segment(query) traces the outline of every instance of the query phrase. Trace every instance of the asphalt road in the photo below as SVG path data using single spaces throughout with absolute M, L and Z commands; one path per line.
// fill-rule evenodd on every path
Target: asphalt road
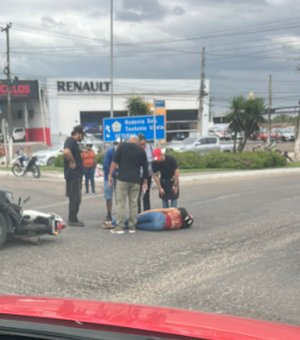
M 44 237 L 39 247 L 29 242 L 9 241 L 0 253 L 0 293 L 43 296 L 82 298 L 174 307 L 234 315 L 300 325 L 300 186 L 298 174 L 257 178 L 239 179 L 187 183 L 181 186 L 180 206 L 186 206 L 195 218 L 195 223 L 190 230 L 159 232 L 139 232 L 135 234 L 113 235 L 108 231 L 100 229 L 100 225 L 105 216 L 105 207 L 101 189 L 98 183 L 98 195 L 85 197 L 82 204 L 80 218 L 86 222 L 86 228 L 69 228 L 58 237 Z M 64 196 L 64 184 L 61 180 L 2 178 L 1 186 L 13 191 L 16 196 L 32 196 L 27 207 L 49 212 L 53 211 L 67 218 L 67 202 Z M 154 206 L 158 207 L 157 191 L 152 191 Z

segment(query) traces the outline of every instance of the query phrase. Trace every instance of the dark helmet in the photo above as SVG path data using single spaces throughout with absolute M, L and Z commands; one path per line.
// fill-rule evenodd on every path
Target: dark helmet
M 192 216 L 189 214 L 185 208 L 179 208 L 180 213 L 182 220 L 182 229 L 188 228 L 192 226 L 194 220 Z

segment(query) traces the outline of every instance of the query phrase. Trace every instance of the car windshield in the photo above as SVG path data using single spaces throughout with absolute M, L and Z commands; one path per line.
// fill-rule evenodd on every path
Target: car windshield
M 100 324 L 106 340 L 116 340 L 110 332 L 114 330 L 133 340 L 140 336 L 147 340 L 156 340 L 163 336 L 177 340 L 234 340 L 260 340 L 276 340 L 277 335 L 262 329 L 260 322 L 244 330 L 244 321 L 231 320 L 231 316 L 300 326 L 300 26 L 300 0 L 2 0 L 0 11 L 0 339 L 2 334 L 1 321 L 12 321 L 8 314 L 31 312 L 35 324 L 51 323 L 58 316 L 60 325 L 71 322 L 77 340 L 92 340 L 80 332 L 86 327 L 93 333 L 95 323 Z M 51 332 L 40 338 L 49 340 L 55 334 Z M 71 340 L 66 333 L 61 339 Z M 16 197 L 13 205 L 10 192 Z M 285 340 L 297 340 L 285 335 Z M 4 298 L 12 296 L 9 304 Z

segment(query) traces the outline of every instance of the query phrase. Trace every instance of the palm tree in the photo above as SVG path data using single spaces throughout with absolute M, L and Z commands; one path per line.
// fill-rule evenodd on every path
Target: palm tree
M 243 143 L 242 143 L 239 151 L 242 152 L 246 144 L 248 139 L 252 134 L 257 133 L 258 133 L 262 124 L 266 123 L 266 122 L 265 118 L 264 118 L 261 113 L 265 108 L 265 103 L 263 98 L 256 98 L 252 99 L 248 99 L 245 103 L 245 109 L 243 117 L 244 137 Z
M 243 131 L 243 114 L 244 114 L 246 99 L 242 96 L 234 96 L 231 100 L 230 108 L 231 112 L 226 116 L 226 120 L 229 124 L 229 130 L 233 131 L 234 133 L 234 153 L 236 153 L 236 147 L 237 135 L 238 133 Z
M 127 99 L 127 103 L 126 107 L 128 111 L 128 115 L 130 116 L 145 115 L 150 114 L 150 109 L 149 104 L 144 98 L 139 95 L 135 96 L 133 96 Z

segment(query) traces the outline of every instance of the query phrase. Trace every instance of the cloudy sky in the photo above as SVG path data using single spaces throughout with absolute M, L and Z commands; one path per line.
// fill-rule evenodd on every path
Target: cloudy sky
M 206 47 L 206 78 L 210 79 L 213 109 L 217 114 L 226 111 L 230 97 L 239 94 L 247 95 L 253 90 L 257 96 L 268 97 L 268 76 L 273 75 L 273 107 L 296 106 L 300 95 L 300 74 L 295 73 L 295 69 L 300 63 L 297 59 L 300 55 L 300 19 L 296 17 L 300 11 L 300 0 L 124 0 L 114 0 L 115 78 L 182 78 L 182 90 L 186 89 L 184 79 L 196 79 L 200 77 L 201 54 L 202 47 Z M 44 84 L 46 77 L 75 77 L 106 78 L 110 76 L 109 58 L 110 20 L 110 0 L 12 0 L 1 5 L 0 22 L 2 26 L 12 21 L 12 28 L 10 32 L 11 46 L 11 68 L 14 75 L 29 79 L 40 79 Z M 0 60 L 1 72 L 5 64 L 6 39 L 5 34 L 0 33 Z

